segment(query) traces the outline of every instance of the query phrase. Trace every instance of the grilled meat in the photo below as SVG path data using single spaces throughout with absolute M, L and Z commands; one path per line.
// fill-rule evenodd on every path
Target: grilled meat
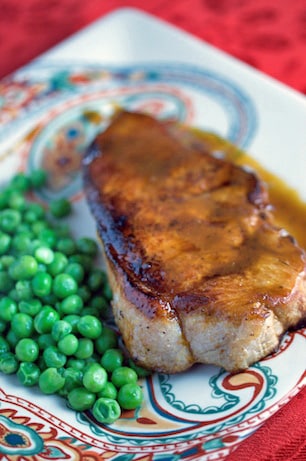
M 282 333 L 305 320 L 306 302 L 305 254 L 290 235 L 275 226 L 269 208 L 269 198 L 265 187 L 255 174 L 223 159 L 215 158 L 197 136 L 173 123 L 159 121 L 147 115 L 123 111 L 116 115 L 108 128 L 97 137 L 84 159 L 84 183 L 88 202 L 97 223 L 97 228 L 104 248 L 107 270 L 113 293 L 113 306 L 114 316 L 132 358 L 140 365 L 155 370 L 169 373 L 183 371 L 196 362 L 219 365 L 230 371 L 242 370 L 277 349 Z

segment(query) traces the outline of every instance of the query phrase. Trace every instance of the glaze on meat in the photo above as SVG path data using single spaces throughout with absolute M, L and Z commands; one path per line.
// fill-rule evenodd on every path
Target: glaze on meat
M 161 122 L 147 115 L 122 111 L 116 115 L 108 128 L 97 137 L 84 159 L 84 183 L 88 202 L 97 223 L 97 228 L 103 245 L 109 278 L 114 294 L 113 305 L 114 315 L 128 350 L 137 363 L 148 368 L 164 372 L 177 372 L 186 369 L 196 362 L 216 364 L 230 371 L 242 370 L 275 350 L 283 332 L 304 322 L 306 309 L 305 254 L 288 234 L 274 226 L 267 191 L 255 174 L 220 158 L 215 158 L 204 143 L 190 131 L 170 122 Z

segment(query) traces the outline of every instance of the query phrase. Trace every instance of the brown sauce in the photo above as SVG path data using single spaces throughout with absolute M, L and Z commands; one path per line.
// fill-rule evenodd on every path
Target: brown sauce
M 251 167 L 265 183 L 269 192 L 270 202 L 273 208 L 273 213 L 277 225 L 282 228 L 286 229 L 297 241 L 300 246 L 306 249 L 306 203 L 302 201 L 297 192 L 286 184 L 286 182 L 267 170 L 257 161 L 229 142 L 212 133 L 202 132 L 198 130 L 194 130 L 195 134 L 207 142 L 213 151 L 219 151 L 225 154 L 225 158 L 230 160 L 239 165 L 243 165 Z

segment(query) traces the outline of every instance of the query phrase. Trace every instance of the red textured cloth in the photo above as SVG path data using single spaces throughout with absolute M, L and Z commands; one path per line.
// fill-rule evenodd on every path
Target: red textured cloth
M 0 0 L 0 77 L 14 70 L 47 49 L 102 15 L 118 7 L 133 6 L 141 8 L 172 23 L 222 49 L 294 88 L 306 94 L 306 0 L 176 0 L 172 2 L 168 0 L 91 0 L 87 2 L 82 0 Z
M 246 62 L 301 92 L 306 94 L 306 0 L 176 0 L 172 2 L 168 0 L 91 0 L 87 2 L 83 0 L 0 0 L 0 77 L 5 76 L 41 53 L 99 17 L 119 7 L 134 6 L 153 14 L 185 30 Z M 247 439 L 228 457 L 228 461 L 306 461 L 306 388 L 272 417 L 253 435 Z
M 226 458 L 226 461 L 306 461 L 306 387 L 299 394 L 264 423 L 262 427 L 256 431 L 253 435 L 240 444 L 236 450 Z

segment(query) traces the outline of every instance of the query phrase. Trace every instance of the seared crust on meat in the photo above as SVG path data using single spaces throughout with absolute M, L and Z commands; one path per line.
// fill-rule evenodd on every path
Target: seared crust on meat
M 199 138 L 172 123 L 160 122 L 147 115 L 122 111 L 114 119 L 109 127 L 97 137 L 84 159 L 84 184 L 88 202 L 97 223 L 97 228 L 104 248 L 107 270 L 114 296 L 113 305 L 114 316 L 130 354 L 137 363 L 148 368 L 169 373 L 185 370 L 195 362 L 216 364 L 230 371 L 240 371 L 277 349 L 282 333 L 306 320 L 306 302 L 305 254 L 297 245 L 292 237 L 274 226 L 273 218 L 268 210 L 268 196 L 265 187 L 255 174 L 222 159 L 215 158 Z

